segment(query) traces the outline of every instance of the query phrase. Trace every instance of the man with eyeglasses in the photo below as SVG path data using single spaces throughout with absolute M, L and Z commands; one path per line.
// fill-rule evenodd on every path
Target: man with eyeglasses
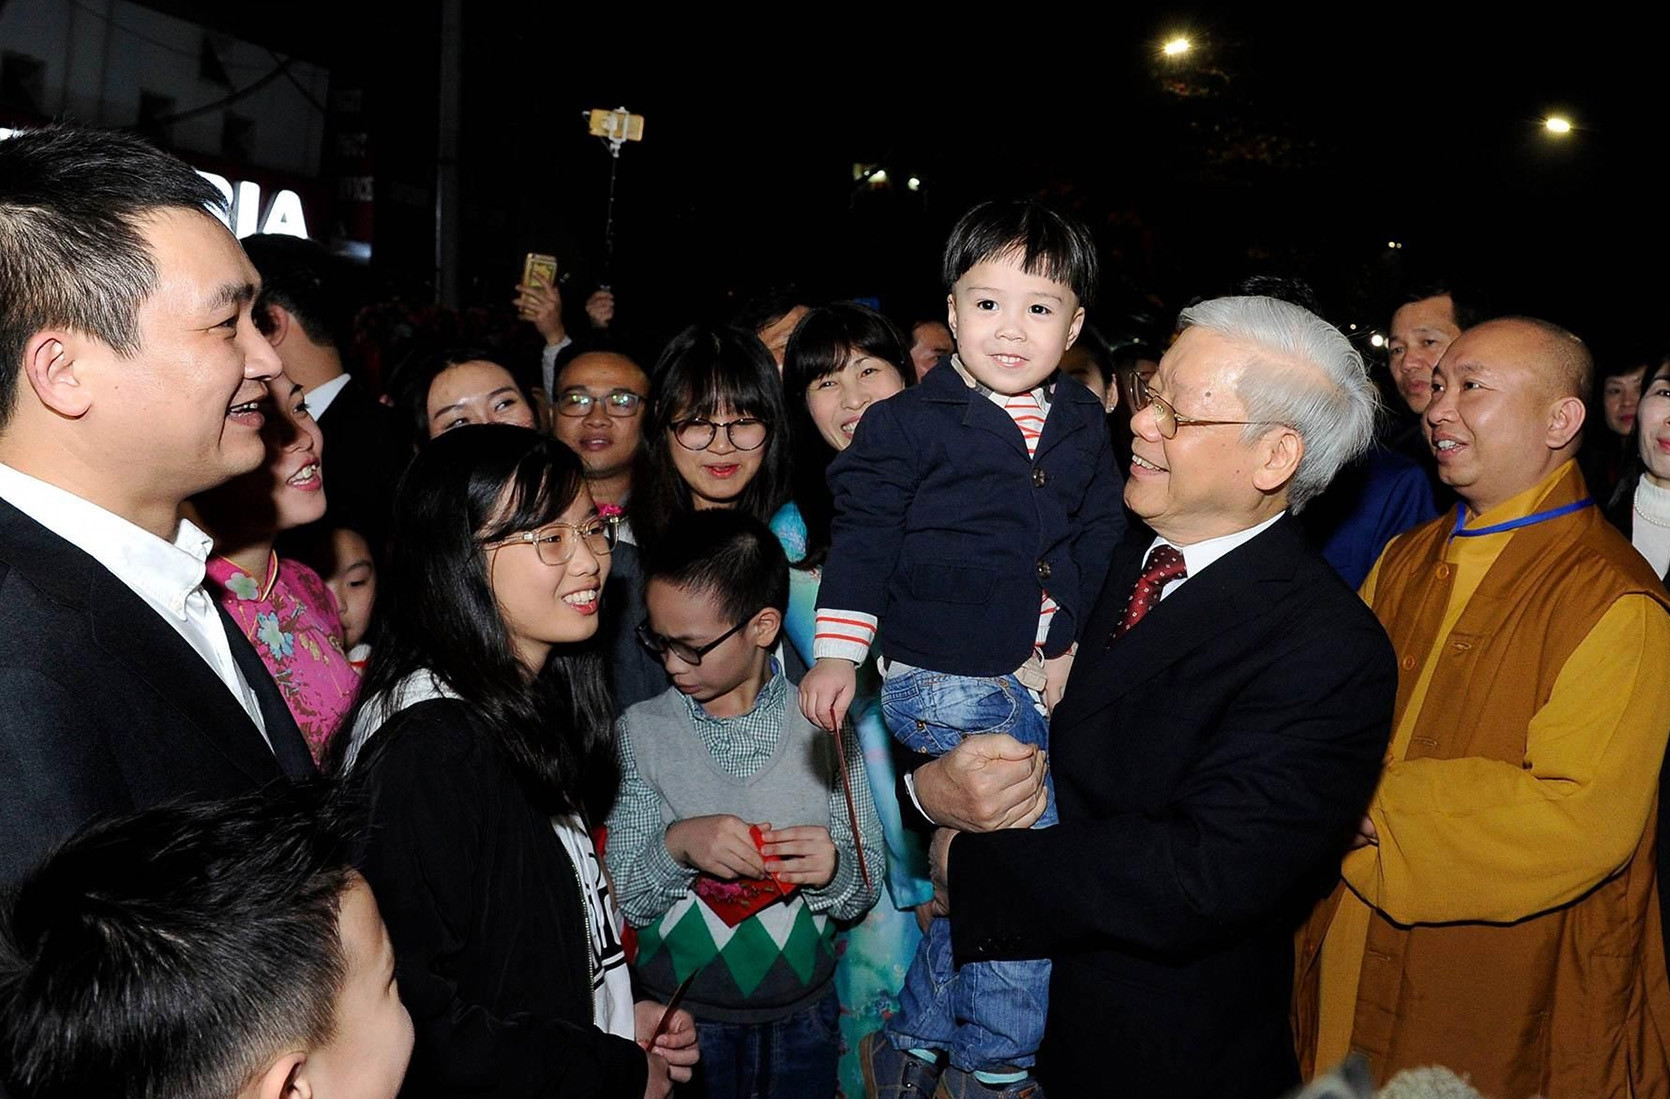
M 642 413 L 651 386 L 646 372 L 628 356 L 614 351 L 591 351 L 578 354 L 556 370 L 553 397 L 553 434 L 581 457 L 592 498 L 604 513 L 615 513 L 623 507 L 631 489 L 633 465 L 641 443 Z M 622 527 L 621 540 L 633 542 L 629 529 Z
M 617 713 L 666 690 L 666 678 L 660 664 L 637 642 L 632 629 L 645 616 L 641 562 L 623 509 L 631 491 L 634 463 L 642 441 L 643 414 L 651 384 L 645 372 L 634 360 L 617 351 L 583 351 L 557 364 L 554 376 L 553 434 L 580 456 L 589 490 L 601 513 L 614 529 L 615 545 L 610 575 L 606 583 L 600 632 L 610 653 L 609 667 Z
M 961 961 L 1048 957 L 1055 963 L 1039 1071 L 1055 1097 L 1105 1094 L 1110 1077 L 1128 1094 L 1270 1099 L 1300 1080 L 1289 1022 L 1292 934 L 1303 907 L 1349 841 L 1374 785 L 1389 731 L 1397 678 L 1393 653 L 1373 615 L 1308 544 L 1289 513 L 1300 510 L 1372 437 L 1376 398 L 1361 357 L 1339 331 L 1299 306 L 1263 296 L 1207 300 L 1183 311 L 1183 333 L 1162 359 L 1132 420 L 1133 462 L 1124 502 L 1155 534 L 1117 550 L 1052 722 L 1050 761 L 1061 822 L 1051 830 L 937 831 L 930 851 L 937 903 L 950 912 L 953 950 Z M 979 737 L 916 771 L 913 782 L 922 809 L 942 825 L 976 829 L 1003 812 L 1006 790 L 986 798 L 1006 763 L 982 758 Z

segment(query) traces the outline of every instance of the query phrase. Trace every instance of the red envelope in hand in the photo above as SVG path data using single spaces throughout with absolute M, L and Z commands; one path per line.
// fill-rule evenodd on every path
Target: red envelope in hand
M 733 927 L 776 901 L 791 896 L 798 887 L 784 883 L 773 873 L 762 879 L 742 878 L 726 881 L 702 873 L 695 882 L 694 891 L 728 926 Z M 750 837 L 757 850 L 763 854 L 764 840 L 762 830 L 756 825 L 750 825 Z
M 776 887 L 781 895 L 786 898 L 794 891 L 797 886 L 785 884 L 777 874 L 768 871 L 768 878 Z M 763 858 L 765 842 L 762 831 L 758 825 L 750 825 L 750 834 L 752 842 Z
M 793 887 L 786 888 L 772 879 L 749 879 L 721 880 L 702 873 L 696 880 L 693 890 L 727 926 L 734 927 L 771 904 L 783 899 L 793 892 Z

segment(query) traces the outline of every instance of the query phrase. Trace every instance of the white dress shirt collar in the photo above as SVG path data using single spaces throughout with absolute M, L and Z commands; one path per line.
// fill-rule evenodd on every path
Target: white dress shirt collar
M 170 543 L 119 516 L 64 489 L 0 463 L 0 496 L 55 534 L 83 550 L 154 607 L 166 610 L 179 620 L 186 620 L 186 598 L 203 585 L 205 564 L 213 545 L 211 537 L 182 518 Z
M 1186 573 L 1186 578 L 1169 582 L 1162 591 L 1162 600 L 1185 581 L 1196 576 L 1202 571 L 1233 550 L 1249 541 L 1272 526 L 1286 514 L 1285 510 L 1254 526 L 1231 534 L 1209 539 L 1186 546 L 1180 546 L 1162 537 L 1156 537 L 1145 554 L 1150 553 L 1159 545 L 1169 545 L 1181 552 L 1184 558 Z
M 316 420 L 320 417 L 351 380 L 351 376 L 346 371 L 336 377 L 304 391 L 304 397 L 308 407 L 309 414 Z

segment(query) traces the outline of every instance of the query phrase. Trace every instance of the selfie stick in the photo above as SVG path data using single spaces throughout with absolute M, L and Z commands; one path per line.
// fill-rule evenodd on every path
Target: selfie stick
M 623 106 L 613 110 L 595 109 L 587 113 L 589 133 L 604 140 L 610 151 L 611 163 L 605 227 L 605 275 L 612 271 L 614 242 L 613 213 L 615 203 L 617 175 L 621 149 L 627 141 L 642 141 L 644 116 L 632 114 Z M 608 281 L 600 283 L 600 289 L 609 290 Z

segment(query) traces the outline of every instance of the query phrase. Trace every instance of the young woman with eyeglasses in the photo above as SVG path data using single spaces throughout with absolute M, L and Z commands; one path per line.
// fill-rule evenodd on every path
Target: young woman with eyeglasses
M 641 544 L 653 545 L 676 515 L 695 509 L 736 507 L 767 523 L 789 492 L 789 448 L 781 381 L 764 344 L 751 334 L 735 328 L 694 326 L 678 334 L 663 352 L 652 374 L 651 409 L 628 512 L 635 535 Z
M 419 451 L 396 493 L 391 561 L 383 579 L 383 626 L 337 766 L 365 788 L 371 825 L 363 871 L 376 893 L 395 948 L 397 976 L 418 1037 L 403 1096 L 664 1096 L 695 1060 L 695 1026 L 682 1012 L 650 1046 L 665 1010 L 653 1002 L 632 1003 L 619 919 L 587 825 L 604 820 L 618 784 L 608 693 L 594 637 L 614 532 L 595 512 L 577 455 L 556 441 L 525 428 L 487 424 L 449 431 Z

